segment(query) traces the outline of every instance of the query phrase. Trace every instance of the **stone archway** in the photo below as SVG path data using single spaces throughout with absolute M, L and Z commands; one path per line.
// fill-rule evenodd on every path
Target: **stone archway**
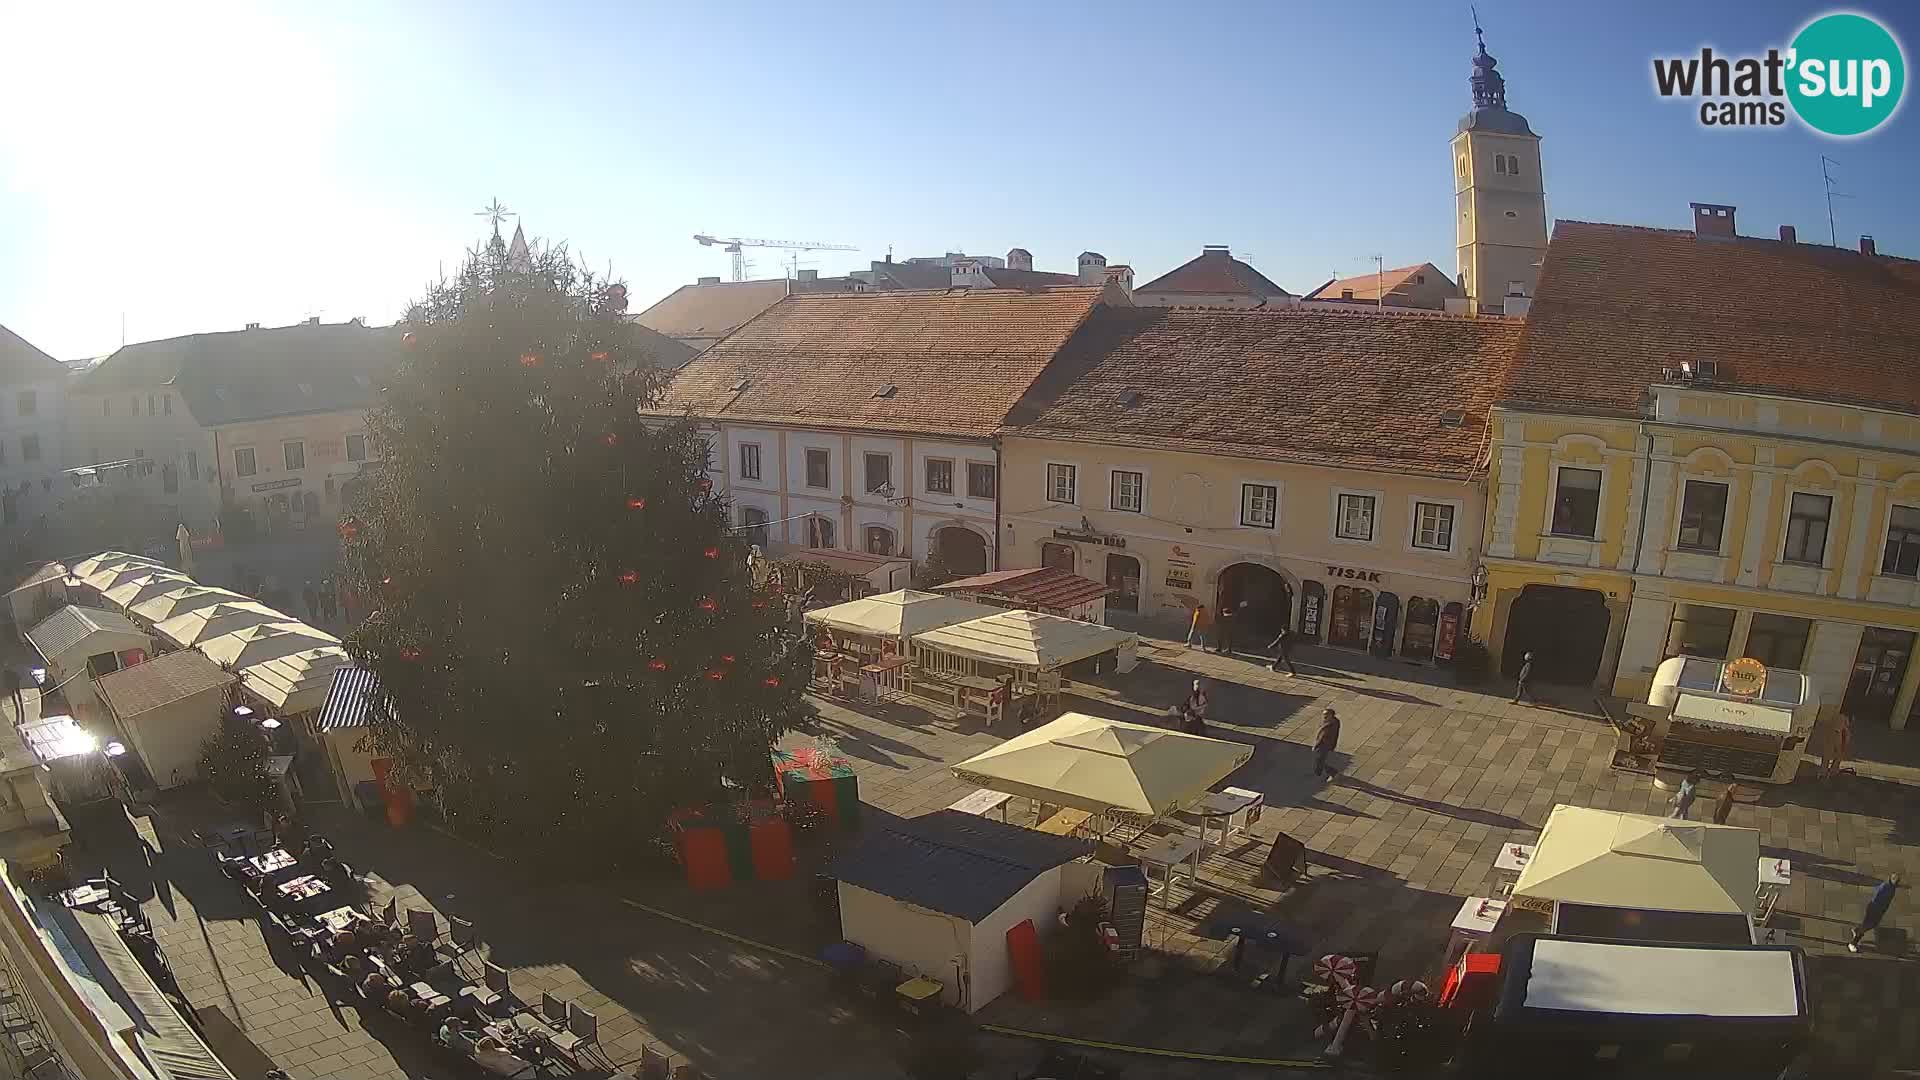
M 1256 563 L 1238 562 L 1225 567 L 1219 574 L 1215 595 L 1216 612 L 1236 607 L 1244 599 L 1248 604 L 1243 622 L 1235 626 L 1235 635 L 1250 645 L 1256 641 L 1262 644 L 1277 636 L 1280 630 L 1290 626 L 1295 590 L 1285 574 L 1271 567 Z
M 991 568 L 987 540 L 978 531 L 959 525 L 946 525 L 937 528 L 933 535 L 934 550 L 938 552 L 947 572 L 957 577 L 967 577 L 987 572 Z

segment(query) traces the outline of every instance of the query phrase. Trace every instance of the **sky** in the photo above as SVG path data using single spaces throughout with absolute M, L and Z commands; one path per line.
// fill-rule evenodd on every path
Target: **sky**
M 388 322 L 485 235 L 479 208 L 498 197 L 535 238 L 566 242 L 591 265 L 629 282 L 636 311 L 683 283 L 729 272 L 727 255 L 692 241 L 693 232 L 855 244 L 859 251 L 811 253 L 802 264 L 829 276 L 883 257 L 1032 250 L 1038 269 L 1069 271 L 1083 249 L 1132 265 L 1141 284 L 1215 244 L 1226 244 L 1297 293 L 1332 277 L 1427 261 L 1454 269 L 1449 141 L 1468 107 L 1472 25 L 1467 3 L 1382 1 L 1364 7 L 1268 2 L 878 4 L 361 2 L 314 4 L 50 4 L 0 0 L 0 267 L 0 321 L 62 360 L 106 354 L 123 342 L 317 317 Z M 1838 160 L 1837 234 L 1845 245 L 1870 232 L 1883 252 L 1920 257 L 1920 203 L 1909 193 L 1920 170 L 1920 111 L 1911 103 L 1870 137 L 1837 142 L 1798 128 L 1711 132 L 1691 105 L 1655 97 L 1652 57 L 1782 48 L 1823 5 L 1717 2 L 1581 5 L 1482 0 L 1478 9 L 1515 109 L 1542 135 L 1550 217 L 1688 228 L 1690 200 L 1736 204 L 1742 233 L 1770 236 L 1788 222 L 1808 241 L 1828 236 L 1820 155 Z M 1856 8 L 1891 25 L 1912 62 L 1920 51 L 1920 9 L 1880 0 Z M 777 276 L 780 252 L 756 252 L 756 276 Z

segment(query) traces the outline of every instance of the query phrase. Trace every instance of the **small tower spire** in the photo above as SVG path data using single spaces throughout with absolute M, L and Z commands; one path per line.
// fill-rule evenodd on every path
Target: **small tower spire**
M 1487 52 L 1484 41 L 1484 34 L 1477 16 L 1477 9 L 1471 6 L 1477 43 L 1477 52 L 1473 60 L 1474 72 L 1470 79 L 1475 109 L 1489 108 L 1506 109 L 1506 102 L 1504 80 L 1497 70 L 1497 60 Z

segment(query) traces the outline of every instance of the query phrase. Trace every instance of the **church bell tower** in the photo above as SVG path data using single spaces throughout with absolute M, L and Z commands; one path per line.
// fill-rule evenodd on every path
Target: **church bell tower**
M 1477 51 L 1470 80 L 1475 108 L 1461 120 L 1451 144 L 1455 178 L 1458 282 L 1473 312 L 1523 314 L 1533 295 L 1548 242 L 1540 141 L 1523 116 L 1507 108 L 1505 83 L 1476 23 Z

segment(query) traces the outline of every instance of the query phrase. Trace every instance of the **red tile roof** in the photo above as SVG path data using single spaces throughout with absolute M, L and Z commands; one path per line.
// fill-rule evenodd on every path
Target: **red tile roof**
M 634 317 L 635 321 L 659 333 L 676 338 L 713 339 L 728 334 L 785 297 L 789 284 L 783 279 L 684 285 Z
M 933 587 L 934 592 L 987 594 L 1037 606 L 1064 609 L 1104 597 L 1112 591 L 1108 586 L 1058 567 L 1036 567 L 998 571 L 957 580 Z
M 1466 478 L 1479 473 L 1494 389 L 1511 364 L 1521 328 L 1518 320 L 1334 309 L 1219 310 L 1142 308 L 1099 311 L 1009 419 L 1007 433 L 1214 454 Z
M 1920 413 L 1920 262 L 1815 245 L 1752 238 L 1700 239 L 1690 232 L 1562 220 L 1556 227 L 1522 339 L 1520 358 L 1499 396 L 1512 403 L 1636 415 L 1649 386 L 1662 382 L 1662 368 L 1707 360 L 1719 364 L 1714 386 Z
M 1224 249 L 1207 249 L 1199 256 L 1136 290 L 1145 293 L 1228 294 L 1276 298 L 1287 297 L 1291 295 L 1247 263 L 1235 258 Z
M 1067 287 L 1034 291 L 961 289 L 791 296 L 690 362 L 670 381 L 655 411 L 722 419 L 975 438 L 991 438 L 1010 409 L 1101 300 L 1102 287 Z
M 1414 284 L 1409 280 L 1417 273 L 1432 273 L 1442 278 L 1448 287 L 1452 287 L 1452 279 L 1429 262 L 1418 265 L 1389 269 L 1379 274 L 1370 273 L 1332 280 L 1305 295 L 1302 299 L 1342 301 L 1344 292 L 1351 290 L 1353 301 L 1375 301 L 1383 294 L 1390 296 L 1404 285 Z

